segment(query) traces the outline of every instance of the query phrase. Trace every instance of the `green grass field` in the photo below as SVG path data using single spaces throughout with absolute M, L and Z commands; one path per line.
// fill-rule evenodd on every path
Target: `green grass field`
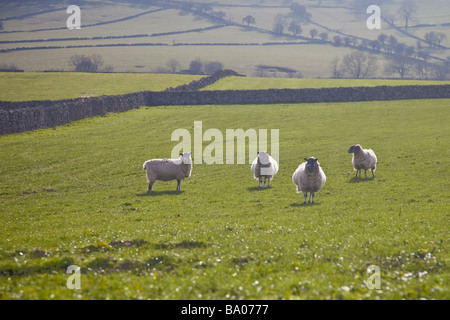
M 167 88 L 189 83 L 194 80 L 198 80 L 203 76 L 189 75 L 154 74 L 86 73 L 64 73 L 60 72 L 44 73 L 18 73 L 0 72 L 0 100 L 7 101 L 42 100 L 55 100 L 94 96 L 124 94 L 139 91 L 161 91 Z
M 278 105 L 144 107 L 127 112 L 82 120 L 65 126 L 0 137 L 0 203 L 0 299 L 421 299 L 449 299 L 449 181 L 449 113 L 448 100 L 411 100 L 403 101 Z M 176 182 L 155 182 L 153 193 L 146 193 L 147 185 L 142 163 L 150 158 L 169 157 L 172 149 L 179 142 L 170 142 L 174 129 L 187 128 L 192 134 L 194 121 L 203 121 L 203 129 L 216 128 L 225 133 L 225 129 L 280 129 L 280 169 L 269 189 L 259 190 L 248 165 L 194 165 L 192 177 L 181 184 L 181 191 L 175 192 Z M 304 205 L 291 180 L 292 174 L 304 157 L 317 156 L 328 178 L 325 186 L 316 196 L 316 205 Z M 355 178 L 348 147 L 355 143 L 374 149 L 379 160 L 375 179 L 361 180 Z M 81 290 L 70 290 L 65 286 L 69 276 L 65 271 L 69 265 L 81 266 Z M 363 282 L 371 275 L 366 272 L 369 265 L 377 265 L 381 271 L 381 289 L 369 290 Z
M 203 89 L 204 90 L 247 90 L 270 89 L 279 89 L 316 88 L 339 87 L 362 87 L 385 86 L 423 85 L 437 85 L 450 84 L 450 81 L 401 80 L 373 79 L 298 79 L 253 77 L 226 77 Z

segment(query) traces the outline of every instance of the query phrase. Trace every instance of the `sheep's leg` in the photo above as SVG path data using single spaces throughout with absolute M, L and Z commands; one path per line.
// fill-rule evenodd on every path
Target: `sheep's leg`
M 156 180 L 150 180 L 148 183 L 148 190 L 146 191 L 152 191 L 153 187 L 153 183 L 154 184 Z
M 259 187 L 262 188 L 262 177 L 259 177 Z
M 307 194 L 307 192 L 302 193 L 304 194 L 304 204 L 306 204 Z
M 311 191 L 310 194 L 308 202 L 309 204 L 311 202 L 311 198 L 313 193 Z
M 265 176 L 264 176 L 264 187 L 266 184 L 267 177 Z
M 365 169 L 365 179 L 367 179 L 367 169 Z
M 177 186 L 176 190 L 179 191 L 181 188 L 181 180 L 177 180 Z
M 315 193 L 311 193 L 312 195 L 312 202 L 314 205 L 314 201 Z
M 374 174 L 374 168 L 371 168 L 371 170 L 373 178 L 375 177 Z
M 271 180 L 269 176 L 268 179 L 268 185 L 266 186 L 270 187 L 270 180 Z

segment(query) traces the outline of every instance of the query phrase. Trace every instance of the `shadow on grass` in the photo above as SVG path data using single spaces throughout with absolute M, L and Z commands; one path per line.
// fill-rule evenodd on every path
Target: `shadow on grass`
M 309 203 L 307 202 L 306 204 L 302 202 L 294 202 L 296 203 L 291 203 L 290 206 L 293 207 L 310 207 L 319 206 L 321 205 L 320 201 L 319 203 L 315 202 L 316 203 Z
M 261 191 L 268 189 L 271 189 L 271 187 L 264 187 L 262 188 L 258 186 L 254 186 L 256 187 L 250 187 L 246 189 L 250 192 Z
M 373 177 L 368 178 L 370 177 L 366 178 L 368 179 L 362 178 L 358 178 L 360 177 L 353 176 L 349 181 L 348 179 L 348 183 L 360 183 L 365 182 L 372 181 L 376 178 Z
M 184 191 L 182 190 L 172 190 L 170 191 L 148 191 L 144 193 L 140 193 L 136 194 L 137 196 L 142 197 L 150 197 L 166 195 L 179 195 L 184 193 Z

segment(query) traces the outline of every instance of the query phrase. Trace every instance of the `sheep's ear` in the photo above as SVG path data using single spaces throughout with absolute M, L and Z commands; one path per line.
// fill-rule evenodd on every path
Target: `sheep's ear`
M 318 161 L 318 158 L 315 158 L 315 161 Z
M 259 151 L 256 153 L 259 154 Z
M 179 155 L 182 156 L 184 154 L 180 152 Z
M 309 159 L 305 158 L 303 159 L 306 161 Z

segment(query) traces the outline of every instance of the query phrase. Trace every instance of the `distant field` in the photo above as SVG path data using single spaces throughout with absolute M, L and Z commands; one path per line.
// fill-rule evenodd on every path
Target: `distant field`
M 365 79 L 291 79 L 247 77 L 228 77 L 219 80 L 214 84 L 203 89 L 204 90 L 245 90 L 268 89 L 278 89 L 315 88 L 338 87 L 365 87 L 380 86 L 423 85 L 431 85 L 450 84 L 450 81 L 430 81 L 408 80 Z
M 112 73 L 57 73 L 0 73 L 0 100 L 9 101 L 40 100 L 54 100 L 93 96 L 121 94 L 147 90 L 158 91 L 188 83 L 199 79 L 203 76 L 187 75 L 155 74 L 134 74 Z
M 142 108 L 128 112 L 87 119 L 56 128 L 0 137 L 0 226 L 0 299 L 230 299 L 449 299 L 449 179 L 449 100 L 410 100 L 406 101 L 243 106 L 179 106 Z M 259 190 L 248 165 L 194 165 L 192 177 L 182 183 L 180 192 L 175 192 L 176 182 L 155 182 L 153 193 L 146 193 L 147 185 L 141 163 L 150 158 L 168 157 L 177 142 L 170 141 L 174 129 L 185 128 L 193 134 L 194 121 L 202 121 L 203 129 L 216 128 L 225 134 L 226 129 L 280 129 L 280 169 L 269 189 Z M 291 180 L 292 173 L 305 157 L 317 156 L 327 176 L 327 183 L 316 196 L 316 205 L 304 205 Z M 348 149 L 355 142 L 374 149 L 378 157 L 376 179 L 355 179 Z M 66 287 L 69 264 L 81 267 L 81 290 L 71 290 Z M 380 267 L 380 290 L 369 290 L 364 283 L 371 275 L 366 271 L 369 264 Z
M 446 0 L 434 0 L 419 2 L 415 19 L 408 30 L 411 35 L 405 34 L 383 22 L 381 30 L 370 30 L 365 26 L 368 15 L 365 8 L 355 5 L 355 0 L 323 0 L 320 6 L 316 1 L 299 0 L 295 1 L 307 7 L 312 23 L 302 22 L 301 38 L 293 38 L 288 28 L 290 8 L 287 1 L 215 1 L 199 0 L 194 3 L 209 3 L 208 16 L 194 10 L 187 11 L 178 7 L 166 6 L 133 4 L 133 0 L 126 3 L 115 3 L 100 1 L 85 1 L 81 7 L 83 14 L 81 30 L 69 30 L 65 28 L 67 16 L 61 3 L 53 2 L 31 4 L 0 2 L 0 14 L 5 17 L 18 16 L 57 7 L 58 11 L 33 15 L 21 18 L 3 21 L 3 29 L 0 33 L 0 41 L 26 41 L 21 43 L 0 43 L 0 50 L 53 46 L 91 46 L 84 48 L 55 48 L 47 50 L 13 51 L 0 53 L 0 64 L 13 64 L 26 71 L 60 70 L 68 71 L 67 59 L 72 55 L 82 52 L 90 55 L 94 53 L 101 54 L 117 72 L 155 72 L 164 67 L 168 56 L 179 60 L 183 68 L 187 68 L 192 60 L 200 58 L 204 61 L 219 61 L 227 67 L 250 76 L 256 75 L 255 68 L 262 64 L 290 68 L 301 71 L 304 76 L 310 78 L 331 76 L 329 69 L 331 61 L 359 48 L 339 47 L 328 44 L 309 43 L 296 48 L 294 53 L 291 42 L 307 42 L 311 40 L 310 30 L 316 29 L 319 33 L 326 32 L 329 42 L 335 36 L 357 39 L 360 46 L 362 39 L 373 40 L 382 34 L 395 37 L 398 42 L 417 47 L 417 36 L 423 39 L 428 31 L 441 32 L 446 35 L 441 44 L 450 48 L 450 27 L 442 25 L 450 22 L 450 7 Z M 440 62 L 450 56 L 450 49 L 428 48 L 428 44 L 419 41 L 422 50 L 431 56 L 429 62 Z M 381 6 L 383 16 L 394 19 L 396 26 L 402 27 L 402 20 L 398 17 L 397 10 L 400 5 L 396 2 L 383 2 Z M 277 14 L 283 14 L 287 22 L 282 34 L 273 33 L 274 20 Z M 389 56 L 383 52 L 375 53 L 379 61 L 379 67 L 374 77 L 384 77 L 384 64 Z M 249 28 L 241 23 L 246 15 L 252 15 L 256 20 Z M 275 43 L 282 43 L 274 50 L 267 47 L 259 48 L 253 44 Z M 137 36 L 141 37 L 129 38 L 95 39 L 95 37 Z M 199 29 L 225 25 L 219 28 L 205 31 Z M 224 15 L 222 20 L 212 17 L 218 13 Z M 60 41 L 77 37 L 90 39 Z M 48 28 L 59 28 L 55 30 L 30 31 Z M 126 47 L 111 46 L 101 47 L 103 45 L 126 45 Z M 148 45 L 162 44 L 168 47 L 157 47 Z M 275 77 L 286 77 L 286 74 L 278 73 Z M 183 42 L 186 46 L 172 46 Z M 233 43 L 226 47 L 218 44 Z M 423 24 L 434 24 L 434 26 L 423 26 Z M 55 38 L 59 41 L 45 41 Z M 36 43 L 30 40 L 43 40 Z M 146 66 L 137 69 L 136 65 Z M 210 45 L 219 47 L 214 50 Z
M 160 67 L 165 68 L 167 62 L 171 59 L 175 59 L 180 62 L 181 69 L 188 69 L 191 61 L 198 58 L 204 62 L 215 61 L 220 61 L 226 69 L 232 69 L 242 74 L 253 76 L 258 76 L 257 66 L 261 64 L 266 65 L 274 65 L 281 67 L 291 68 L 301 72 L 305 78 L 325 78 L 331 76 L 329 53 L 320 45 L 260 45 L 252 46 L 248 45 L 232 46 L 215 45 L 197 46 L 154 46 L 83 48 L 50 50 L 22 51 L 8 53 L 3 56 L 2 62 L 9 64 L 15 63 L 19 66 L 27 66 L 26 71 L 53 70 L 70 70 L 68 63 L 71 56 L 77 54 L 91 55 L 95 53 L 102 55 L 105 64 L 114 64 L 114 72 L 156 72 Z M 348 48 L 341 47 L 333 49 L 336 54 L 343 55 L 352 51 Z M 277 75 L 269 73 L 268 76 L 286 76 L 281 73 Z M 334 48 L 330 45 L 326 48 Z M 183 54 L 179 55 L 181 50 Z

